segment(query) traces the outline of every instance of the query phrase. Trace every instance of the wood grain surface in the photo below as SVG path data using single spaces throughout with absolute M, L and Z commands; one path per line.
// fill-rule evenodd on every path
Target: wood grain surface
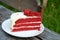
M 31 10 L 36 11 L 37 7 L 37 5 L 36 0 L 0 0 L 1 1 L 8 5 L 9 5 L 21 11 L 23 11 L 23 9 L 27 8 Z

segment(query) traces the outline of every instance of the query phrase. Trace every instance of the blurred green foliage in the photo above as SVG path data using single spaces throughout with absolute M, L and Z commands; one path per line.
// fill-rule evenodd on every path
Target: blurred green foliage
M 60 0 L 48 0 L 48 3 L 46 8 L 45 9 L 43 17 L 43 23 L 45 26 L 45 27 L 49 28 L 49 29 L 54 31 L 58 33 L 60 33 L 60 3 L 59 5 L 60 1 Z

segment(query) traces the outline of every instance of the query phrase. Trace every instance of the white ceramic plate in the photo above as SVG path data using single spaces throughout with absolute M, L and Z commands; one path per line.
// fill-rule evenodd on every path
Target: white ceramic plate
M 31 37 L 36 36 L 40 34 L 44 31 L 44 27 L 42 23 L 41 25 L 41 29 L 40 27 L 41 30 L 40 31 L 36 30 L 25 31 L 15 32 L 11 32 L 11 26 L 12 22 L 11 24 L 11 19 L 9 19 L 5 20 L 2 24 L 2 29 L 7 33 L 14 36 L 19 37 Z

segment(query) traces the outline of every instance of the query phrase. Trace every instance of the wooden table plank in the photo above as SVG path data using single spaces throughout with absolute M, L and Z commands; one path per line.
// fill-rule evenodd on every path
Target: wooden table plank
M 6 7 L 0 6 L 0 24 L 5 20 L 9 18 L 12 12 L 11 10 L 4 8 Z
M 37 7 L 37 5 L 36 0 L 0 0 L 1 1 L 7 4 L 8 5 L 9 5 L 21 11 L 25 9 L 26 8 L 36 11 Z
M 60 34 L 54 32 L 46 28 L 45 28 L 44 32 L 41 34 L 37 36 L 40 37 L 45 40 L 60 40 Z

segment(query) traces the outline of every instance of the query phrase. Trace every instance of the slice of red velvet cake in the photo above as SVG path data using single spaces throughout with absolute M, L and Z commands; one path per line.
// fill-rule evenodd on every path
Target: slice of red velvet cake
M 16 13 L 11 15 L 12 25 L 12 32 L 23 31 L 34 30 L 38 30 L 39 32 L 40 28 L 40 25 L 42 21 L 41 16 L 39 12 L 33 12 L 29 10 L 25 9 L 27 10 L 23 10 L 25 11 L 23 12 Z

